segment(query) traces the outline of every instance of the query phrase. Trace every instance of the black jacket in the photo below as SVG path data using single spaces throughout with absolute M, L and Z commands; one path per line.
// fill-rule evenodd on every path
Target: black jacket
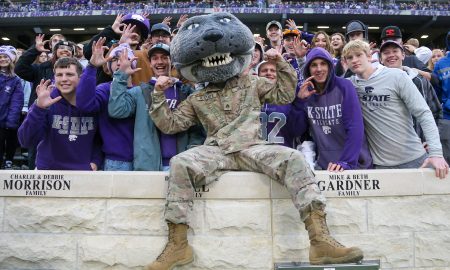
M 37 98 L 36 89 L 42 79 L 46 80 L 54 78 L 53 65 L 52 61 L 47 61 L 41 64 L 33 64 L 37 56 L 41 53 L 35 47 L 35 45 L 33 45 L 21 56 L 16 64 L 14 72 L 21 78 L 32 83 L 32 87 L 28 107 L 32 107 L 31 106 Z
M 113 30 L 111 26 L 107 26 L 98 34 L 94 36 L 86 46 L 84 46 L 84 50 L 83 53 L 85 58 L 89 60 L 91 58 L 92 54 L 92 46 L 93 42 L 98 40 L 102 37 L 106 37 L 105 46 L 106 46 L 110 48 L 112 44 L 111 44 L 115 39 L 118 43 L 119 38 L 120 40 L 120 35 L 116 34 Z M 97 84 L 98 85 L 102 83 L 112 81 L 112 77 L 104 72 L 102 68 L 97 68 L 97 72 L 96 76 Z

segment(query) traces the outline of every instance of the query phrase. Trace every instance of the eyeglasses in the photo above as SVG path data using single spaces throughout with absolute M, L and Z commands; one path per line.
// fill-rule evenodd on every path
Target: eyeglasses
M 298 36 L 300 35 L 300 31 L 296 29 L 286 29 L 283 31 L 283 35 L 294 35 Z

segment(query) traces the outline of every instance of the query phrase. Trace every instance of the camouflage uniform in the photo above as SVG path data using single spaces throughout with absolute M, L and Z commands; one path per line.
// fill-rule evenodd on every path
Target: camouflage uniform
M 294 98 L 297 79 L 295 71 L 285 60 L 277 62 L 277 84 L 272 83 L 267 79 L 249 75 L 229 79 L 222 89 L 215 85 L 210 85 L 198 92 L 191 95 L 174 110 L 170 110 L 167 106 L 163 92 L 152 92 L 152 104 L 150 110 L 150 115 L 155 123 L 162 132 L 170 134 L 177 133 L 199 123 L 207 130 L 207 138 L 203 146 L 196 147 L 181 153 L 172 158 L 165 215 L 166 220 L 175 223 L 188 223 L 187 214 L 192 205 L 194 194 L 194 187 L 212 182 L 228 170 L 245 170 L 263 173 L 285 185 L 290 193 L 296 207 L 301 211 L 314 201 L 324 204 L 325 199 L 317 188 L 314 176 L 301 153 L 293 149 L 276 145 L 270 145 L 260 138 L 260 123 L 259 116 L 261 107 L 263 103 L 280 104 L 289 104 Z

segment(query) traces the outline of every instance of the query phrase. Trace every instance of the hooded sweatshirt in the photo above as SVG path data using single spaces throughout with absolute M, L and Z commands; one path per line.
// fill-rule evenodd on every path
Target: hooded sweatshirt
M 83 113 L 63 98 L 46 109 L 39 108 L 36 104 L 32 105 L 27 116 L 19 129 L 18 134 L 19 141 L 22 146 L 26 148 L 37 147 L 36 167 L 40 170 L 91 170 L 90 162 L 97 164 L 99 168 L 102 163 L 102 156 L 98 140 L 96 136 L 97 128 L 97 116 L 92 113 Z M 52 99 L 60 95 L 59 90 L 55 88 L 51 94 Z M 83 73 L 81 80 L 83 80 Z
M 446 40 L 447 54 L 436 63 L 433 72 L 438 78 L 440 82 L 440 84 L 436 89 L 438 95 L 441 100 L 442 105 L 443 109 L 443 118 L 449 120 L 450 120 L 450 30 L 447 34 Z
M 119 70 L 114 73 L 114 79 L 111 85 L 111 91 L 108 106 L 109 115 L 114 118 L 127 118 L 133 115 L 135 120 L 133 146 L 134 144 L 134 157 L 133 166 L 135 171 L 161 171 L 163 168 L 163 156 L 161 148 L 160 133 L 149 114 L 148 110 L 151 105 L 150 95 L 155 86 L 147 83 L 127 89 L 128 75 Z M 204 132 L 202 128 L 198 127 L 194 127 L 185 132 L 179 132 L 176 136 L 176 154 L 189 149 L 191 146 L 203 144 L 204 138 Z M 192 88 L 185 84 L 178 89 L 177 96 L 181 100 L 186 99 L 189 94 L 191 94 Z M 167 156 L 168 151 L 163 155 Z
M 326 169 L 330 162 L 339 164 L 345 169 L 366 169 L 372 167 L 372 158 L 369 151 L 364 131 L 363 119 L 361 109 L 356 91 L 350 81 L 336 76 L 331 56 L 328 52 L 321 48 L 313 48 L 307 55 L 305 66 L 303 70 L 303 77 L 307 78 L 311 76 L 309 69 L 312 62 L 316 59 L 324 59 L 328 64 L 329 71 L 324 90 L 322 94 L 314 94 L 308 98 L 303 100 L 297 97 L 294 101 L 289 117 L 289 125 L 291 129 L 296 131 L 296 135 L 300 136 L 309 128 L 317 146 L 317 151 L 318 155 L 317 162 L 322 169 Z
M 6 128 L 17 129 L 19 125 L 19 121 L 22 107 L 24 102 L 24 94 L 21 83 L 20 78 L 16 76 L 10 76 L 0 73 L 0 128 Z
M 111 82 L 108 82 L 100 84 L 96 87 L 96 71 L 95 67 L 89 66 L 85 69 L 86 78 L 77 89 L 76 103 L 79 110 L 88 113 L 98 113 L 99 117 L 99 128 L 101 137 L 103 142 L 102 149 L 106 159 L 117 161 L 132 162 L 133 160 L 133 148 L 134 126 L 134 117 L 129 117 L 122 119 L 111 118 L 108 113 L 108 103 L 110 95 Z

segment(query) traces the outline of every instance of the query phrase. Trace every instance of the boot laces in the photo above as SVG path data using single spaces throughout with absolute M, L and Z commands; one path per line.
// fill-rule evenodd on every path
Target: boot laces
M 323 239 L 325 241 L 331 245 L 335 247 L 346 247 L 340 243 L 336 240 L 330 235 L 328 227 L 325 218 L 321 219 L 319 219 L 320 221 L 320 226 L 324 236 Z
M 156 261 L 165 261 L 165 259 L 168 255 L 173 253 L 174 246 L 173 241 L 174 243 L 174 230 L 171 228 L 169 228 L 169 232 L 168 241 L 164 249 L 161 253 L 157 258 Z

